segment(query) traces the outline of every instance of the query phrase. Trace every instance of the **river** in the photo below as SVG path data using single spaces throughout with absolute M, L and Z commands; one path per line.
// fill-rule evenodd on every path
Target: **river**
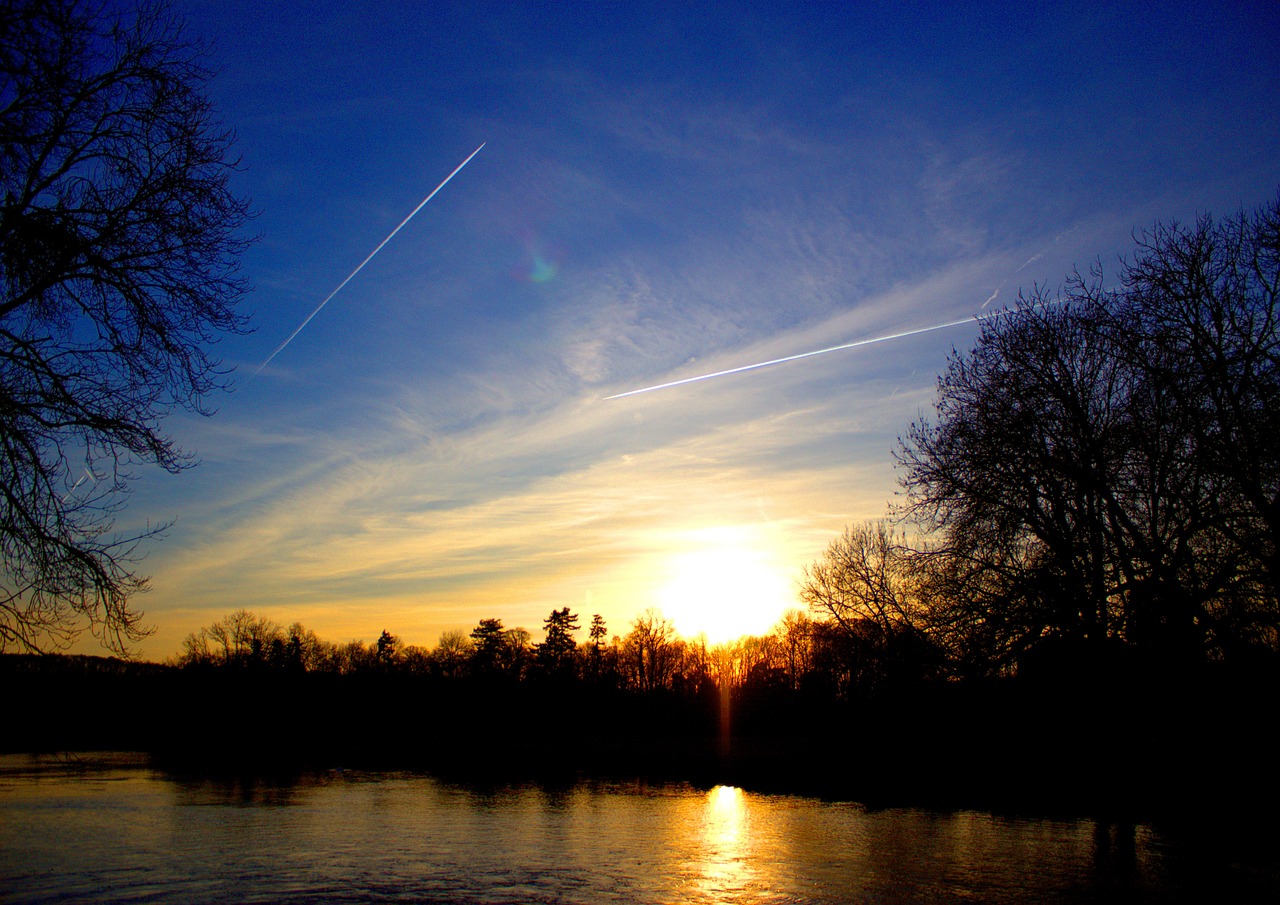
M 1234 847 L 1216 827 L 1176 833 L 1141 824 L 910 809 L 869 809 L 854 803 L 745 792 L 737 788 L 588 781 L 565 787 L 455 784 L 422 774 L 336 771 L 280 781 L 227 781 L 177 776 L 154 770 L 143 758 L 117 755 L 68 758 L 0 757 L 0 900 L 7 902 L 370 902 L 553 903 L 1276 902 L 1280 860 L 1269 846 Z

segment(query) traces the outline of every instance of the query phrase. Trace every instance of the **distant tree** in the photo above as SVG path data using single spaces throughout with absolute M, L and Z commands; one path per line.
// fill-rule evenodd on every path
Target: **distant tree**
M 570 612 L 568 606 L 558 610 L 553 610 L 544 621 L 545 639 L 536 649 L 536 660 L 539 666 L 546 674 L 564 677 L 572 677 L 576 666 L 577 644 L 573 636 L 578 628 L 578 616 Z
M 285 633 L 272 620 L 243 609 L 239 609 L 190 635 L 183 642 L 183 649 L 178 659 L 179 665 L 189 666 L 206 665 L 245 668 L 257 668 L 279 665 L 289 647 Z M 273 651 L 277 652 L 273 662 Z
M 649 610 L 634 619 L 631 630 L 623 641 L 621 653 L 624 675 L 629 685 L 641 691 L 648 692 L 670 687 L 677 665 L 677 652 L 675 631 L 670 622 L 653 610 Z
M 424 676 L 432 674 L 435 668 L 435 661 L 432 650 L 418 645 L 405 645 L 399 649 L 397 668 L 405 674 L 416 676 Z
M 376 651 L 372 649 L 364 642 L 360 640 L 354 640 L 341 644 L 335 645 L 332 651 L 333 661 L 330 668 L 342 675 L 352 675 L 369 672 L 376 662 Z
M 531 659 L 530 634 L 526 629 L 519 627 L 509 629 L 504 633 L 505 651 L 503 666 L 508 677 L 518 681 L 524 678 L 529 668 Z
M 522 628 L 504 629 L 501 619 L 482 619 L 470 635 L 473 645 L 470 662 L 471 671 L 474 675 L 492 677 L 503 676 L 509 679 L 518 679 L 522 677 L 528 658 L 529 633 Z
M 286 663 L 289 669 L 304 671 L 316 671 L 322 668 L 327 645 L 318 638 L 314 631 L 308 630 L 300 622 L 295 622 L 288 627 L 285 634 Z
M 833 620 L 814 620 L 811 631 L 812 669 L 804 676 L 803 687 L 807 692 L 840 700 L 850 700 L 862 695 L 862 690 L 868 685 L 866 672 L 869 664 L 860 657 L 857 641 L 850 633 Z M 873 686 L 877 677 L 871 677 Z
M 176 664 L 185 667 L 208 666 L 213 665 L 215 661 L 213 649 L 211 648 L 209 635 L 203 631 L 189 633 L 183 640 L 180 651 L 176 658 Z
M 741 685 L 753 684 L 757 686 L 781 686 L 786 684 L 786 672 L 783 664 L 782 649 L 775 634 L 770 633 L 762 636 L 745 636 L 739 639 L 737 646 L 739 659 L 738 669 Z
M 799 690 L 803 676 L 809 672 L 812 667 L 812 620 L 801 610 L 788 610 L 784 615 L 776 631 L 784 662 L 788 683 L 792 690 Z
M 741 685 L 743 677 L 740 639 L 732 641 L 724 642 L 707 649 L 707 658 L 709 662 L 709 673 L 719 688 L 727 690 Z M 705 639 L 699 639 L 699 643 L 705 650 Z
M 501 619 L 493 618 L 481 619 L 470 635 L 473 646 L 471 661 L 474 669 L 479 672 L 490 672 L 496 669 L 500 663 L 505 649 L 505 631 Z
M 438 675 L 451 679 L 461 675 L 473 650 L 473 642 L 467 635 L 458 630 L 450 630 L 442 633 L 432 654 L 433 661 Z
M 593 680 L 599 680 L 604 672 L 604 664 L 607 634 L 606 622 L 600 614 L 594 614 L 589 629 L 589 644 L 587 654 L 587 672 Z
M 679 683 L 685 691 L 695 694 L 716 685 L 715 671 L 712 652 L 708 647 L 705 636 L 700 636 L 694 640 L 682 643 L 679 660 L 675 672 Z
M 375 645 L 375 656 L 378 663 L 384 666 L 390 666 L 399 658 L 400 639 L 383 629 Z
M 137 571 L 140 543 L 163 529 L 155 526 L 124 535 L 113 533 L 134 466 L 148 462 L 176 474 L 194 463 L 160 428 L 165 415 L 178 407 L 206 413 L 203 397 L 222 385 L 220 368 L 207 349 L 222 334 L 244 330 L 236 304 L 246 288 L 236 270 L 247 206 L 230 192 L 232 134 L 217 121 L 206 93 L 210 77 L 197 48 L 183 39 L 179 21 L 161 2 L 145 3 L 129 15 L 115 15 L 108 4 L 55 0 L 10 0 L 0 11 L 0 488 L 0 650 L 62 648 L 86 629 L 117 653 L 148 634 L 130 600 L 147 582 Z

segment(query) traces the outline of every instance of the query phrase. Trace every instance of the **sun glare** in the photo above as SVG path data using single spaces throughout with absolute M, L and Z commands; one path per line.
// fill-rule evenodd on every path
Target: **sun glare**
M 767 633 L 788 609 L 795 606 L 795 587 L 790 573 L 758 532 L 748 528 L 723 528 L 694 532 L 686 538 L 684 549 L 671 555 L 667 562 L 665 580 L 658 590 L 658 607 L 682 635 L 691 638 L 703 635 L 713 644 L 728 641 L 743 635 L 757 635 Z

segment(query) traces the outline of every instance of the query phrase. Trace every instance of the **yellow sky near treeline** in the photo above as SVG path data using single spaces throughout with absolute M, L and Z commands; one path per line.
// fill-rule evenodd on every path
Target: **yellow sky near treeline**
M 242 606 L 283 626 L 298 621 L 327 641 L 374 640 L 384 628 L 408 643 L 432 648 L 445 630 L 470 631 L 481 618 L 500 618 L 507 628 L 527 628 L 535 642 L 541 640 L 544 618 L 564 605 L 580 616 L 581 638 L 594 613 L 604 616 L 610 636 L 626 634 L 635 618 L 650 609 L 661 613 L 686 639 L 704 635 L 711 644 L 769 632 L 788 609 L 803 608 L 798 595 L 804 571 L 823 551 L 843 525 L 858 517 L 840 513 L 838 499 L 857 495 L 850 487 L 816 495 L 807 480 L 790 487 L 784 476 L 746 489 L 727 468 L 710 487 L 673 489 L 659 501 L 655 491 L 627 490 L 605 478 L 599 488 L 578 477 L 577 505 L 567 505 L 562 493 L 552 493 L 540 504 L 500 500 L 487 515 L 473 513 L 454 524 L 438 525 L 399 546 L 386 542 L 348 549 L 343 561 L 325 561 L 321 549 L 310 563 L 299 563 L 294 555 L 278 569 L 279 600 L 243 604 L 230 598 L 221 610 L 193 587 L 183 597 L 199 606 L 165 608 L 149 620 L 157 631 L 138 647 L 149 660 L 175 655 L 188 633 Z M 290 570 L 313 568 L 300 587 L 311 588 L 326 571 L 342 576 L 355 569 L 399 574 L 440 587 L 430 595 L 368 592 L 359 599 L 310 597 L 304 592 L 289 594 Z M 513 551 L 511 563 L 494 562 L 490 574 L 478 576 L 473 560 L 496 549 L 517 550 L 516 538 L 503 538 L 502 520 L 517 537 L 532 523 L 543 528 L 528 550 Z M 883 515 L 885 496 L 869 494 L 860 502 L 866 519 Z M 160 591 L 182 583 L 183 574 L 172 564 L 157 576 Z M 865 486 L 882 488 L 893 479 L 887 463 Z M 191 566 L 191 578 L 210 574 L 208 562 Z M 640 507 L 627 526 L 623 512 Z M 601 521 L 615 523 L 611 532 L 600 531 Z M 703 516 L 708 509 L 723 514 L 719 520 Z M 137 598 L 143 611 L 152 594 Z M 774 519 L 769 512 L 782 509 L 789 513 Z M 797 518 L 797 509 L 813 514 Z

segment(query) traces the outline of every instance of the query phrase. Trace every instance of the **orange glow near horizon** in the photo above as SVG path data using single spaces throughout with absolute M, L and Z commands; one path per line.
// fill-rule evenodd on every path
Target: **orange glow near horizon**
M 704 634 L 709 643 L 718 644 L 734 640 L 745 635 L 763 635 L 772 629 L 787 610 L 796 606 L 796 589 L 790 568 L 782 563 L 761 529 L 746 527 L 705 529 L 690 533 L 685 539 L 687 547 L 667 559 L 665 576 L 656 593 L 658 607 L 684 638 L 695 638 Z

